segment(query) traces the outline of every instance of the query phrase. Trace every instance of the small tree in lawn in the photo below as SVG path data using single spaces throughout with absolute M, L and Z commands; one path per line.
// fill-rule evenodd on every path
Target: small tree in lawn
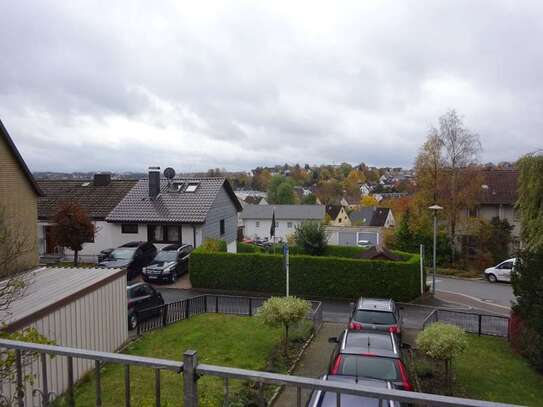
M 288 296 L 290 297 L 273 297 L 269 299 L 264 303 L 259 311 L 259 315 L 267 325 L 275 327 L 281 325 L 284 329 L 284 353 L 286 357 L 288 357 L 289 327 L 303 320 L 311 309 L 311 305 L 308 301 L 295 297 Z
M 60 206 L 53 218 L 53 236 L 56 243 L 61 246 L 66 247 L 74 251 L 74 265 L 78 266 L 78 253 L 82 248 L 83 243 L 92 241 L 95 231 L 94 225 L 90 220 L 85 210 L 80 207 L 76 202 L 63 202 Z
M 445 371 L 445 379 L 448 386 L 450 386 L 451 380 L 451 376 L 450 372 L 452 359 L 462 353 L 465 349 L 467 345 L 466 333 L 460 328 L 454 325 L 437 322 L 425 329 L 418 334 L 416 340 L 417 349 L 429 357 L 433 359 L 444 363 Z
M 324 224 L 316 222 L 304 222 L 295 228 L 295 239 L 296 245 L 302 249 L 307 253 L 311 255 L 321 255 L 327 247 L 327 238 Z

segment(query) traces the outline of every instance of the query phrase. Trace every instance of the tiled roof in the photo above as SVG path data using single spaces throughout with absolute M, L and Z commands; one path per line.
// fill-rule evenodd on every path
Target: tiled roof
M 517 199 L 518 175 L 518 170 L 502 169 L 481 170 L 482 182 L 481 189 L 478 198 L 479 204 L 505 204 L 514 205 Z
M 310 220 L 314 220 L 323 221 L 325 214 L 325 207 L 322 205 L 246 205 L 240 215 L 242 219 L 271 219 L 274 211 L 276 220 L 287 220 L 291 219 Z
M 134 187 L 106 218 L 107 222 L 188 223 L 204 223 L 208 213 L 214 202 L 217 195 L 223 186 L 239 212 L 242 208 L 228 181 L 222 177 L 204 177 L 202 178 L 174 179 L 174 183 L 198 182 L 198 186 L 194 192 L 176 192 L 171 190 L 166 179 L 160 179 L 160 194 L 152 200 L 149 196 L 149 184 L 147 179 L 139 181 Z
M 384 227 L 390 208 L 384 208 L 364 207 L 360 209 L 355 211 L 350 214 L 351 221 L 354 223 L 359 223 L 362 225 L 367 226 Z
M 126 195 L 134 186 L 139 181 L 135 180 L 111 180 L 109 184 L 104 186 L 95 186 L 92 180 L 42 180 L 38 181 L 39 187 L 43 190 L 44 196 L 40 197 L 38 201 L 38 219 L 49 219 L 53 217 L 58 208 L 59 204 L 65 201 L 77 202 L 87 213 L 91 219 L 104 219 Z
M 42 192 L 36 182 L 32 174 L 28 168 L 24 160 L 20 154 L 15 144 L 0 119 L 0 138 L 3 139 L 12 153 L 31 186 L 37 195 L 41 197 Z
M 256 205 L 259 204 L 263 197 L 257 196 L 253 196 L 249 195 L 244 199 L 245 203 L 250 204 Z

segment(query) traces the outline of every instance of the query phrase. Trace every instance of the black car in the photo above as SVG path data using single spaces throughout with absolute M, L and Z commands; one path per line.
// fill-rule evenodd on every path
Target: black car
M 162 295 L 150 285 L 146 283 L 137 283 L 132 285 L 127 286 L 128 308 L 128 325 L 129 329 L 135 329 L 140 321 L 151 318 L 156 317 L 160 315 L 160 309 L 154 308 L 165 304 Z
M 350 330 L 374 330 L 391 332 L 399 336 L 401 333 L 401 317 L 399 309 L 393 299 L 360 298 L 353 308 L 352 314 L 348 325 Z
M 157 251 L 156 247 L 151 242 L 130 242 L 115 249 L 102 261 L 97 265 L 99 266 L 109 268 L 126 268 L 128 281 L 137 277 L 141 271 L 143 267 L 151 263 L 156 255 Z
M 337 344 L 330 359 L 329 373 L 335 375 L 346 375 L 361 378 L 381 380 L 391 382 L 396 388 L 404 390 L 412 390 L 412 386 L 409 381 L 406 369 L 401 358 L 399 346 L 396 335 L 392 332 L 376 331 L 355 331 L 345 330 L 339 338 L 333 337 L 329 338 L 329 342 Z
M 188 272 L 188 265 L 190 254 L 194 247 L 191 245 L 179 243 L 180 244 L 171 244 L 161 249 L 150 264 L 142 269 L 142 273 L 144 281 L 153 281 L 160 280 L 174 283 L 178 277 Z
M 377 399 L 364 396 L 360 396 L 349 394 L 339 394 L 341 406 L 350 407 L 399 407 L 400 403 L 395 401 L 385 400 L 381 401 Z M 342 375 L 325 375 L 320 379 L 330 381 L 345 383 L 353 383 L 369 387 L 375 387 L 385 389 L 392 389 L 396 388 L 390 382 L 386 381 L 372 379 L 358 378 L 356 376 Z M 333 392 L 317 390 L 312 393 L 306 407 L 337 407 L 337 394 Z

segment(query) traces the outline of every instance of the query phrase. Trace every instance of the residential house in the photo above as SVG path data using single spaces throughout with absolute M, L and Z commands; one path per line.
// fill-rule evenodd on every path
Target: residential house
M 38 198 L 43 194 L 9 134 L 1 121 L 0 122 L 0 209 L 7 224 L 13 232 L 23 239 L 25 244 L 24 254 L 18 257 L 17 263 L 13 266 L 18 270 L 25 270 L 37 267 L 39 260 L 36 246 L 37 236 L 35 220 L 37 216 Z
M 507 219 L 510 224 L 514 227 L 512 231 L 512 245 L 511 249 L 519 249 L 521 244 L 519 215 L 514 206 L 517 200 L 518 176 L 518 171 L 513 169 L 486 169 L 480 171 L 481 177 L 481 186 L 474 207 L 464 210 L 461 214 L 459 221 L 459 225 L 465 225 L 471 219 L 482 219 L 489 222 L 495 217 L 502 219 Z M 459 229 L 462 251 L 473 254 L 477 254 L 477 239 L 469 233 L 465 227 L 460 226 Z
M 106 218 L 107 222 L 115 225 L 113 240 L 142 240 L 154 242 L 159 247 L 168 243 L 179 242 L 191 244 L 195 247 L 199 246 L 208 238 L 226 240 L 228 252 L 236 252 L 236 246 L 238 222 L 237 215 L 242 207 L 229 182 L 223 177 L 186 178 L 169 180 L 161 178 L 159 167 L 150 167 L 148 179 L 138 181 Z M 253 207 L 267 207 L 264 205 L 249 205 Z
M 348 213 L 342 205 L 326 205 L 325 209 L 326 215 L 327 224 L 331 226 L 351 226 L 351 222 Z
M 374 189 L 374 185 L 371 184 L 373 183 L 365 182 L 367 183 L 363 183 L 360 187 L 360 192 L 362 196 L 366 196 L 370 194 Z
M 251 205 L 268 205 L 268 203 L 265 198 L 266 197 L 260 196 L 249 195 L 244 198 L 241 202 L 243 205 L 243 203 Z
M 244 237 L 252 239 L 271 239 L 270 230 L 271 232 L 272 219 L 275 213 L 275 241 L 286 241 L 288 237 L 295 232 L 295 227 L 306 221 L 323 222 L 325 217 L 325 207 L 322 205 L 248 205 L 243 208 L 240 216 L 242 220 L 244 229 Z
M 58 247 L 53 238 L 52 231 L 53 224 L 52 219 L 60 207 L 65 202 L 75 202 L 85 211 L 95 227 L 95 234 L 92 240 L 83 244 L 83 248 L 79 253 L 80 259 L 85 262 L 93 262 L 97 260 L 97 256 L 101 250 L 121 245 L 127 241 L 117 232 L 118 226 L 114 224 L 106 222 L 106 218 L 110 213 L 136 184 L 138 180 L 112 180 L 110 174 L 95 174 L 93 180 L 38 180 L 39 187 L 43 190 L 45 195 L 40 198 L 38 204 L 38 249 L 43 262 L 47 262 L 52 259 L 67 258 L 73 258 L 73 252 L 66 248 Z
M 328 226 L 327 229 L 328 240 L 329 244 L 353 246 L 360 245 L 369 245 L 381 248 L 383 244 L 383 236 L 384 230 L 395 226 L 395 220 L 391 210 L 387 208 L 364 207 L 350 213 L 351 227 L 346 227 Z
M 344 195 L 339 203 L 350 211 L 358 209 L 360 206 L 361 196 L 359 195 Z

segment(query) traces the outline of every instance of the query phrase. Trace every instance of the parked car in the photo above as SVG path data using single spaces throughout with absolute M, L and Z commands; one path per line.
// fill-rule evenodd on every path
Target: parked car
M 98 263 L 100 263 L 102 262 L 113 252 L 114 248 L 109 248 L 100 251 L 97 257 L 98 257 Z
M 368 248 L 372 247 L 372 245 L 370 241 L 366 240 L 358 240 L 357 245 L 359 247 L 364 248 Z
M 400 407 L 400 402 L 384 400 L 381 404 L 378 399 L 361 396 L 340 393 L 340 400 L 341 406 L 348 407 L 359 407 Z M 324 375 L 320 379 L 330 381 L 345 383 L 354 383 L 366 386 L 388 389 L 395 389 L 391 382 L 373 379 L 360 379 L 355 376 L 343 375 Z M 337 394 L 333 392 L 323 391 L 318 390 L 312 392 L 306 407 L 337 407 Z
M 401 334 L 401 318 L 400 311 L 394 300 L 389 299 L 360 298 L 353 308 L 352 314 L 348 325 L 350 330 L 374 330 L 391 332 L 400 336 Z
M 493 267 L 487 268 L 484 272 L 485 276 L 489 282 L 495 282 L 502 281 L 511 282 L 511 274 L 514 268 L 516 261 L 515 257 L 510 259 L 506 260 Z
M 329 373 L 333 375 L 346 375 L 358 378 L 375 379 L 390 382 L 399 389 L 412 391 L 412 386 L 409 381 L 406 369 L 401 359 L 399 344 L 395 335 L 391 332 L 375 331 L 355 331 L 345 330 L 340 337 L 330 337 L 328 342 L 336 344 L 330 360 Z
M 97 265 L 99 266 L 109 268 L 127 268 L 127 280 L 131 280 L 138 276 L 144 266 L 149 265 L 156 255 L 157 251 L 156 247 L 151 242 L 129 242 L 115 249 L 102 261 Z
M 137 283 L 132 285 L 127 286 L 128 308 L 128 326 L 130 330 L 135 329 L 141 321 L 160 315 L 160 309 L 151 309 L 165 304 L 162 295 L 149 284 L 145 283 Z
M 188 264 L 190 255 L 193 249 L 192 245 L 178 243 L 180 244 L 172 244 L 165 247 L 160 250 L 150 264 L 142 268 L 142 273 L 144 281 L 154 281 L 159 280 L 174 283 L 178 277 L 188 272 Z

